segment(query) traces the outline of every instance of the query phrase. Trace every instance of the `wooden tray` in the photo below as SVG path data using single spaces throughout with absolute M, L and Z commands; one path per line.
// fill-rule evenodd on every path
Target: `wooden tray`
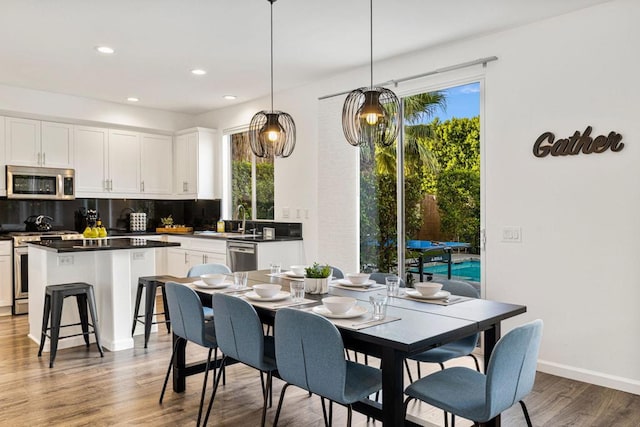
M 174 227 L 168 228 L 162 227 L 160 228 L 156 228 L 156 232 L 163 233 L 192 233 L 193 231 L 193 227 Z

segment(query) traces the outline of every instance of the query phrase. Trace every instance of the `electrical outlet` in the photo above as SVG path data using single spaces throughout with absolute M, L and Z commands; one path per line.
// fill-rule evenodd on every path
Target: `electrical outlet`
M 290 209 L 288 207 L 284 207 L 282 213 L 282 217 L 285 218 L 289 218 L 290 214 Z
M 67 256 L 58 256 L 58 265 L 61 266 L 68 266 L 73 265 L 74 261 L 74 257 L 70 255 L 65 255 Z
M 145 253 L 143 252 L 134 252 L 133 255 L 133 260 L 144 260 L 145 258 Z
M 300 219 L 301 217 L 301 210 L 302 209 L 298 208 L 296 210 L 296 219 Z

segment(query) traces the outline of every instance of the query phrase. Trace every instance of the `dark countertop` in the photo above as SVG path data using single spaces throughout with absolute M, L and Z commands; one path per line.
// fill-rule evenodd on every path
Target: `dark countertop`
M 174 246 L 180 246 L 180 243 L 164 242 L 133 238 L 114 238 L 110 239 L 94 239 L 72 240 L 46 240 L 38 242 L 30 242 L 29 244 L 44 249 L 61 253 L 77 252 L 96 251 L 122 250 L 131 249 L 147 249 L 160 248 Z
M 0 235 L 0 241 L 10 241 L 14 239 L 11 236 L 7 235 Z
M 201 232 L 196 231 L 195 233 L 168 233 L 146 232 L 126 232 L 110 231 L 109 236 L 112 237 L 123 237 L 144 236 L 163 235 L 183 237 L 222 240 L 241 241 L 265 243 L 272 242 L 295 241 L 303 240 L 303 238 L 298 236 L 277 236 L 273 239 L 264 239 L 262 235 L 258 235 L 254 236 L 250 234 L 243 235 L 240 233 L 227 232 L 223 233 L 211 232 Z

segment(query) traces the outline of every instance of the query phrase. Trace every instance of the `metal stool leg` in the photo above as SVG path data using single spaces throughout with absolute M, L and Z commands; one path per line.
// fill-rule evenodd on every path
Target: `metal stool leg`
M 61 321 L 62 309 L 64 298 L 56 293 L 53 293 L 51 300 L 51 312 L 50 345 L 50 368 L 53 368 L 54 362 L 56 355 L 58 343 L 60 328 Z
M 83 333 L 83 337 L 87 348 L 90 346 L 89 339 L 88 315 L 87 310 L 87 294 L 76 294 L 76 299 L 80 320 L 81 326 Z
M 96 344 L 101 355 L 101 357 L 104 357 L 104 354 L 100 339 L 99 327 L 97 314 L 96 307 L 95 294 L 94 296 L 93 288 L 90 288 L 88 292 L 87 301 L 92 321 L 93 326 L 93 330 L 96 340 Z
M 144 348 L 147 348 L 147 344 L 150 336 L 153 319 L 154 310 L 155 306 L 155 301 L 157 286 L 154 282 L 147 284 L 146 288 L 145 297 L 145 334 L 144 332 L 145 338 Z
M 38 355 L 38 357 L 41 357 L 45 342 L 46 336 L 46 332 L 48 328 L 50 313 L 51 303 L 51 299 L 50 295 L 45 294 L 44 307 L 43 313 L 42 328 L 40 345 Z
M 137 323 L 137 321 L 139 310 L 141 300 L 141 296 L 143 291 L 144 286 L 141 282 L 140 284 L 139 282 L 137 290 L 135 306 L 133 320 L 132 331 L 131 333 L 133 337 L 133 333 L 134 334 Z
M 166 294 L 164 286 L 159 287 L 161 290 L 163 302 L 164 313 L 165 323 L 167 328 L 167 332 L 170 333 L 171 331 L 171 327 L 170 314 L 168 309 L 168 305 L 166 297 Z

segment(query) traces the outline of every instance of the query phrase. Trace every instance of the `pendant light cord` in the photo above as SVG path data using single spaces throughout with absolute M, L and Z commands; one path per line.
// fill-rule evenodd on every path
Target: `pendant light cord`
M 372 8 L 373 0 L 370 0 L 370 81 L 371 85 L 370 86 L 372 90 L 373 88 L 373 13 Z
M 270 34 L 270 74 L 271 96 L 271 111 L 273 114 L 273 2 L 276 0 L 269 0 L 271 5 L 270 12 L 271 10 L 270 17 L 270 27 L 271 25 Z

